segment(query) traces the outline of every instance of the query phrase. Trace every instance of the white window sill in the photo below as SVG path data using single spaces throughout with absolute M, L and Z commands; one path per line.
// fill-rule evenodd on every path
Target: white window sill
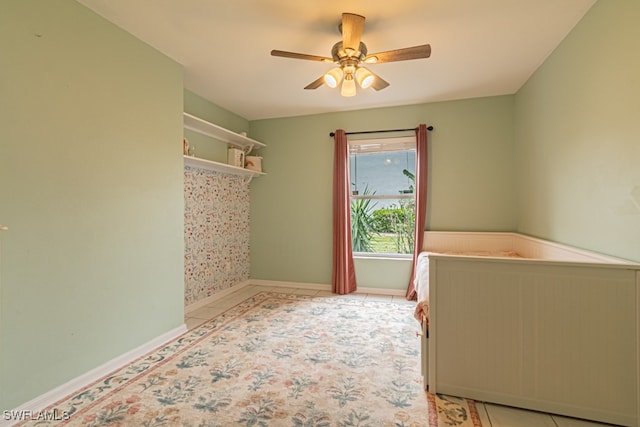
M 414 255 L 410 254 L 404 254 L 382 253 L 372 253 L 354 252 L 353 255 L 354 259 L 369 259 L 392 260 L 397 260 L 401 261 L 406 260 L 411 261 Z

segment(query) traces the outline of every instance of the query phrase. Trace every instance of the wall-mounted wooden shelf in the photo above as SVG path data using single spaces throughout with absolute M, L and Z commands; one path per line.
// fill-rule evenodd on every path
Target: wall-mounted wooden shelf
M 184 155 L 184 166 L 190 166 L 223 173 L 237 175 L 247 178 L 249 182 L 254 177 L 266 175 L 264 172 L 259 172 L 222 163 L 200 158 Z
M 234 132 L 199 118 L 187 113 L 183 113 L 184 128 L 210 137 L 243 149 L 248 154 L 252 149 L 265 147 L 266 145 L 260 142 Z

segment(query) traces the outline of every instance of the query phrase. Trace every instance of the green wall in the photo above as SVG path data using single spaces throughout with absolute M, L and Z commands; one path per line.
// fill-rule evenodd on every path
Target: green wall
M 515 164 L 518 200 L 518 228 L 521 232 L 640 262 L 640 125 L 640 3 L 636 0 L 598 1 L 567 37 L 517 94 L 515 100 L 516 135 Z
M 181 151 L 183 88 L 182 67 L 72 0 L 3 0 L 0 4 L 0 208 L 0 222 L 11 228 L 0 235 L 2 250 L 0 272 L 0 410 L 11 409 L 183 324 L 183 171 Z
M 513 96 L 495 97 L 328 114 L 254 121 L 250 122 L 250 134 L 269 145 L 262 149 L 263 167 L 267 175 L 251 183 L 251 278 L 260 279 L 327 284 L 331 282 L 331 259 L 332 229 L 331 220 L 332 198 L 333 140 L 328 133 L 339 128 L 349 131 L 404 128 L 416 127 L 420 122 L 432 125 L 436 128 L 431 132 L 429 209 L 426 228 L 432 230 L 516 230 L 515 195 L 511 177 L 513 173 Z M 355 261 L 359 286 L 406 289 L 410 263 L 405 261 L 399 268 L 397 261 L 375 260 L 379 268 L 370 269 L 371 261 Z

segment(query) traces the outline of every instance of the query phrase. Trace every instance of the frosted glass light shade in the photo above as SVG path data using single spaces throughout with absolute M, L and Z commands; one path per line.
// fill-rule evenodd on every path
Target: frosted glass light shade
M 368 69 L 364 68 L 358 68 L 356 72 L 356 79 L 358 83 L 361 87 L 365 89 L 371 86 L 374 81 L 375 77 Z
M 324 81 L 326 85 L 332 88 L 336 88 L 342 79 L 343 75 L 343 73 L 341 69 L 337 67 L 331 70 L 324 75 Z
M 348 97 L 355 96 L 356 94 L 356 85 L 355 80 L 354 80 L 352 75 L 347 75 L 349 76 L 346 76 L 342 84 L 341 93 L 342 96 Z

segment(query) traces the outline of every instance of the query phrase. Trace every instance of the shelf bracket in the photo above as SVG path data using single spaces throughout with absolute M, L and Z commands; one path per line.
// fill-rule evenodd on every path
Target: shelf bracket
M 243 178 L 244 185 L 248 186 L 253 178 L 253 175 L 248 175 Z

